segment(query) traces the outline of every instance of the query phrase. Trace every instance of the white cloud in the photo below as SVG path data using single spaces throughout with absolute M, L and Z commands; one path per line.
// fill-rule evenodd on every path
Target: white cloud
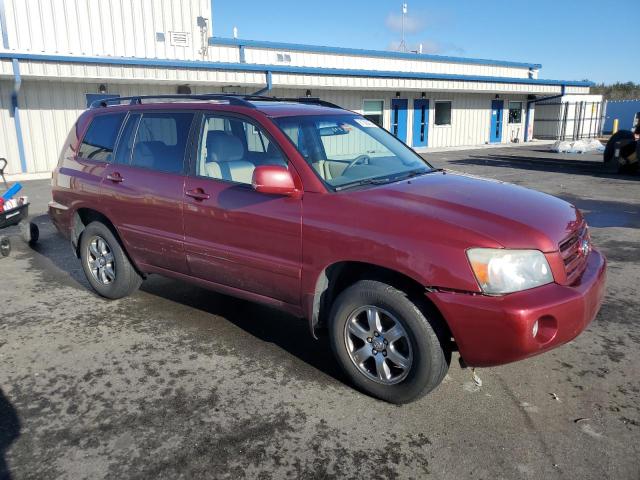
M 404 21 L 404 29 L 405 33 L 416 33 L 424 30 L 426 23 L 422 17 L 407 15 Z M 402 15 L 400 14 L 389 13 L 387 16 L 385 21 L 386 25 L 390 30 L 400 32 L 402 29 Z

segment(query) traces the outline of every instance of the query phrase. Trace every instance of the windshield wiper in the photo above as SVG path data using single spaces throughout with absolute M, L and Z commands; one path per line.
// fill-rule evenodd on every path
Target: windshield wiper
M 350 182 L 334 187 L 334 191 L 339 191 L 359 186 L 366 185 L 381 185 L 389 182 L 389 178 L 367 178 L 359 180 Z
M 338 191 L 364 185 L 381 185 L 406 180 L 417 176 L 439 172 L 444 172 L 444 169 L 440 168 L 434 168 L 426 170 L 423 168 L 411 170 L 402 174 L 391 177 L 380 177 L 368 178 L 351 182 L 334 187 L 335 191 Z

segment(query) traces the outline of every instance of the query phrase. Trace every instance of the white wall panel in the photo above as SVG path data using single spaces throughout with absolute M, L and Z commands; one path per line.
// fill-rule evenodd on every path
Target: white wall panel
M 341 69 L 356 69 L 385 71 L 398 71 L 420 73 L 429 73 L 524 78 L 529 78 L 529 67 L 490 65 L 428 60 L 417 60 L 335 54 L 279 50 L 251 47 L 245 47 L 245 57 L 247 63 L 260 64 L 275 64 L 305 67 L 317 67 Z M 277 54 L 289 54 L 291 62 L 278 62 Z M 212 53 L 229 46 L 211 46 Z
M 95 80 L 70 82 L 57 79 L 35 80 L 25 74 L 19 97 L 22 126 L 28 172 L 48 172 L 55 166 L 62 143 L 77 117 L 87 107 L 85 94 L 97 92 L 99 84 L 105 82 L 104 75 L 129 75 L 131 69 L 140 78 L 147 76 L 151 79 L 122 82 L 108 82 L 110 92 L 123 96 L 174 93 L 177 85 L 188 79 L 194 93 L 225 91 L 243 93 L 251 93 L 264 84 L 264 73 L 243 72 L 178 71 L 174 70 L 101 65 L 97 66 L 84 66 L 85 74 L 95 76 Z M 430 100 L 429 147 L 438 147 L 482 144 L 489 141 L 490 108 L 494 93 L 443 92 L 425 89 L 426 98 Z M 308 82 L 301 82 L 298 88 L 277 87 L 267 95 L 296 97 L 304 95 L 307 88 L 311 88 L 313 95 L 360 113 L 365 99 L 384 101 L 384 125 L 388 128 L 391 122 L 390 104 L 397 90 L 401 90 L 401 97 L 409 99 L 408 136 L 407 142 L 411 144 L 413 98 L 421 98 L 414 80 L 407 80 L 405 85 L 408 89 L 397 89 L 393 79 L 382 79 L 395 87 L 384 89 L 329 89 L 326 84 L 321 87 L 310 87 Z M 0 125 L 4 131 L 0 135 L 0 155 L 6 155 L 11 162 L 10 173 L 20 172 L 14 123 L 10 115 L 10 96 L 13 83 L 9 79 L 0 82 L 1 96 Z M 452 100 L 452 126 L 434 126 L 434 104 L 435 100 Z M 526 94 L 504 96 L 505 104 L 503 143 L 509 143 L 517 127 L 508 125 L 508 100 L 526 101 Z M 30 69 L 49 69 L 52 76 L 60 69 L 68 68 L 68 65 L 23 65 L 23 71 Z M 299 77 L 294 75 L 288 81 L 298 83 Z M 524 124 L 518 134 L 522 139 L 524 135 Z M 196 77 L 204 78 L 203 84 L 195 81 Z M 319 77 L 319 83 L 327 82 L 326 78 Z M 366 79 L 374 85 L 378 79 Z M 162 74 L 166 80 L 158 81 Z M 215 82 L 210 81 L 213 73 Z M 243 87 L 239 80 L 246 82 Z
M 13 82 L 5 81 L 0 81 L 0 157 L 8 159 L 8 165 L 4 173 L 12 174 L 21 172 L 21 168 L 17 145 L 16 131 L 14 120 L 12 114 L 11 94 L 13 90 Z
M 211 19 L 211 5 L 209 0 L 4 0 L 9 44 L 9 50 L 42 53 L 96 56 L 116 56 L 149 58 L 202 59 L 198 51 L 202 45 L 200 30 L 196 23 L 198 15 Z M 189 33 L 190 47 L 171 46 L 170 35 L 172 31 Z M 165 41 L 157 41 L 155 33 L 164 33 Z

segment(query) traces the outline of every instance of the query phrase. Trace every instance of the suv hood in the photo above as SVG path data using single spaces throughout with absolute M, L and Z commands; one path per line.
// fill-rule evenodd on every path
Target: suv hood
M 445 223 L 473 231 L 481 237 L 492 240 L 502 247 L 510 248 L 538 249 L 544 252 L 558 251 L 558 244 L 582 223 L 582 215 L 574 206 L 556 197 L 512 184 L 451 172 L 437 172 L 399 182 L 368 189 L 355 194 L 366 194 L 366 201 L 370 206 L 389 207 L 397 213 L 404 211 L 410 216 L 428 217 L 428 222 Z

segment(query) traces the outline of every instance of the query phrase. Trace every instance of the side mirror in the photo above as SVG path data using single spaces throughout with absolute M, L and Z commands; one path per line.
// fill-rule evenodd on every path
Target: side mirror
M 253 189 L 258 192 L 267 194 L 291 196 L 295 195 L 298 191 L 295 186 L 293 178 L 290 172 L 286 167 L 274 165 L 262 165 L 255 168 L 253 173 L 252 182 Z

